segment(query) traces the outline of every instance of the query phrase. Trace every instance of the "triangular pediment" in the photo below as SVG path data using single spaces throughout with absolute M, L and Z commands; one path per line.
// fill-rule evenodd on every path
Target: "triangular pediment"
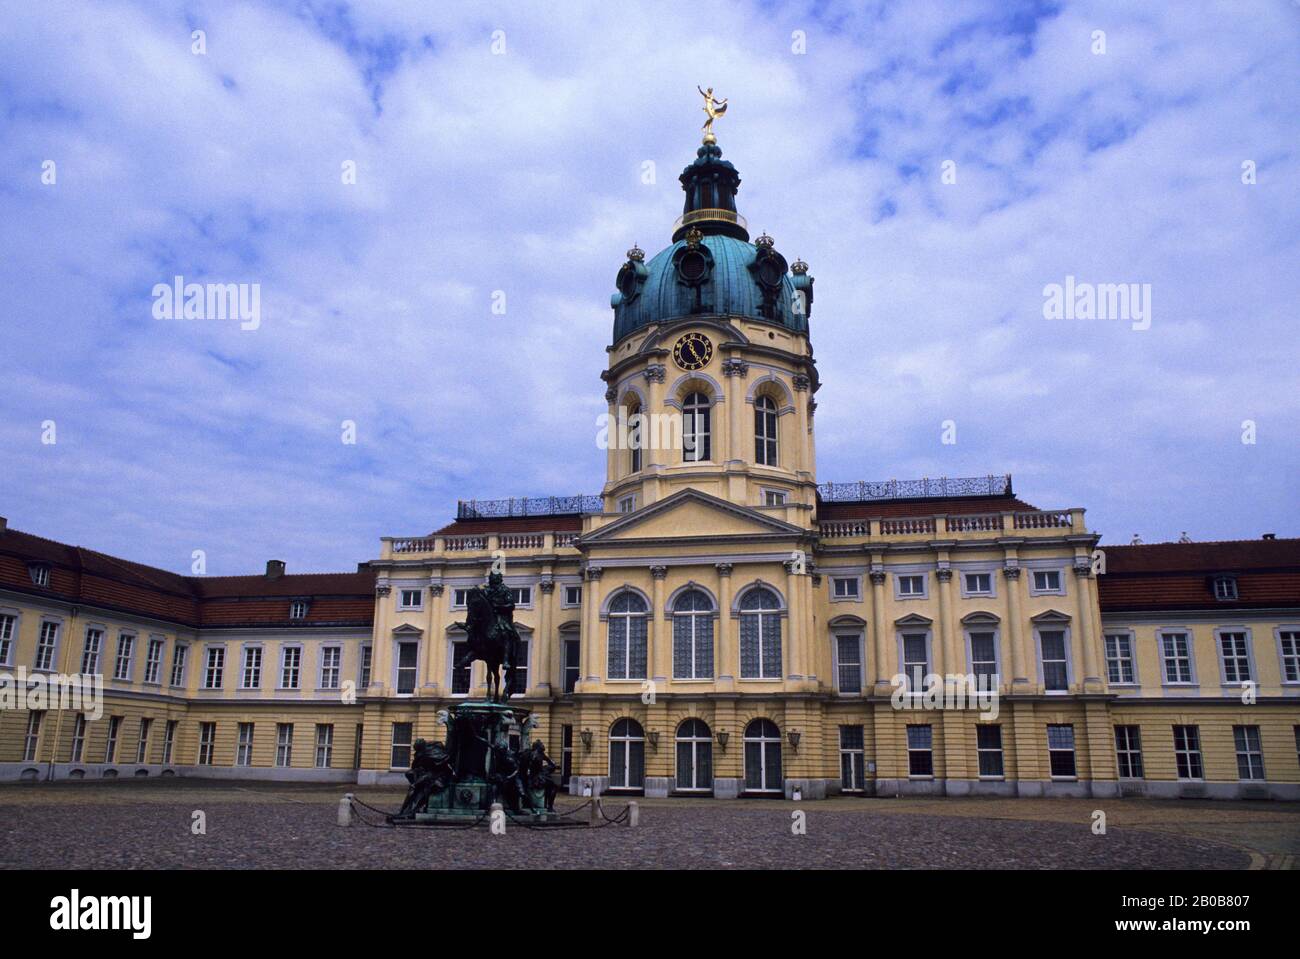
M 676 540 L 703 537 L 731 536 L 754 537 L 766 539 L 788 539 L 808 535 L 806 530 L 756 510 L 730 502 L 695 489 L 685 489 L 619 519 L 582 538 L 585 545 L 596 545 L 623 541 Z

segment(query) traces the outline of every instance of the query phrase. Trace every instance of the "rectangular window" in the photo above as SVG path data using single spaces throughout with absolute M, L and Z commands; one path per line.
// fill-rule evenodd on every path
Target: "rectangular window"
M 282 649 L 281 676 L 280 689 L 300 689 L 300 681 L 302 654 L 302 648 L 297 646 L 287 646 Z
M 1000 724 L 982 724 L 976 726 L 979 777 L 990 778 L 999 778 L 1004 776 L 1003 750 Z
M 371 679 L 373 659 L 373 647 L 369 644 L 364 644 L 360 647 L 359 662 L 359 676 L 358 685 L 362 691 L 369 687 L 371 683 Z
M 836 636 L 837 670 L 838 689 L 840 693 L 856 694 L 862 692 L 862 669 L 861 640 L 858 634 Z
M 196 762 L 200 765 L 212 765 L 215 741 L 215 722 L 200 722 L 199 748 Z
M 995 690 L 997 686 L 997 676 L 998 672 L 997 661 L 996 638 L 995 633 L 990 631 L 982 631 L 969 633 L 970 644 L 971 670 L 977 681 L 977 690 Z
M 1199 780 L 1205 778 L 1199 740 L 1199 730 L 1197 726 L 1189 725 L 1177 725 L 1173 726 L 1177 777 L 1186 780 Z
M 711 612 L 703 612 L 703 603 L 694 601 L 688 594 L 679 605 L 679 609 L 672 617 L 673 676 L 677 680 L 710 679 L 713 675 L 713 662 L 714 620 Z
M 964 577 L 965 590 L 966 594 L 971 596 L 992 595 L 992 573 L 966 573 Z
M 564 606 L 580 606 L 582 599 L 582 587 L 579 585 L 566 585 L 564 588 Z
M 472 663 L 461 667 L 456 665 L 468 649 L 468 643 L 464 641 L 456 641 L 451 644 L 451 661 L 452 665 L 451 688 L 451 696 L 467 696 L 471 690 L 472 670 Z
M 321 689 L 336 689 L 340 687 L 342 648 L 337 646 L 326 646 L 321 649 L 322 655 L 320 685 Z
M 174 647 L 173 656 L 173 661 L 170 680 L 170 685 L 174 687 L 183 687 L 185 683 L 185 670 L 188 650 L 188 646 L 179 643 Z
M 236 759 L 236 766 L 252 766 L 254 724 L 250 722 L 240 722 L 238 726 L 238 733 Z
M 396 682 L 398 695 L 413 695 L 417 685 L 418 646 L 417 642 L 399 642 L 398 646 L 397 669 Z
M 1065 635 L 1064 630 L 1040 630 L 1040 641 L 1044 687 L 1047 692 L 1068 691 L 1068 668 Z
M 617 511 L 620 513 L 630 513 L 634 511 L 636 502 L 635 496 L 628 496 L 619 499 L 617 503 Z
M 899 597 L 911 598 L 925 596 L 926 577 L 922 575 L 898 575 L 897 580 L 897 593 Z
M 107 737 L 104 762 L 107 763 L 112 763 L 116 762 L 116 752 L 123 719 L 120 715 L 110 717 Z
M 115 660 L 113 679 L 118 680 L 129 681 L 131 677 L 135 635 L 126 633 L 120 633 L 118 639 L 117 652 Z
M 423 589 L 401 589 L 399 592 L 399 609 L 406 610 L 418 610 L 422 608 Z
M 772 490 L 763 490 L 764 506 L 773 507 L 785 506 L 789 495 L 784 491 Z
M 1050 773 L 1053 778 L 1072 778 L 1076 776 L 1075 748 L 1074 728 L 1069 724 L 1048 724 L 1047 729 L 1047 737 Z
M 580 678 L 581 667 L 579 639 L 566 639 L 563 644 L 564 654 L 563 689 L 565 694 L 573 693 Z
M 612 680 L 646 679 L 648 642 L 647 637 L 647 615 L 610 615 L 608 623 L 608 678 Z
M 306 619 L 308 610 L 308 602 L 301 600 L 293 600 L 290 605 L 290 618 L 296 620 Z
M 1260 731 L 1260 727 L 1256 725 L 1234 725 L 1233 730 L 1239 776 L 1241 780 L 1265 780 Z
M 78 713 L 75 718 L 69 760 L 73 763 L 81 763 L 83 759 L 87 725 L 84 713 Z
M 277 738 L 276 765 L 280 767 L 289 767 L 292 763 L 292 753 L 294 726 L 290 723 L 277 723 Z
M 204 673 L 204 689 L 219 689 L 223 687 L 224 669 L 224 647 L 208 647 L 207 652 L 207 660 Z
M 14 639 L 16 627 L 16 617 L 5 614 L 0 614 L 0 666 L 7 666 L 11 664 L 11 658 L 15 644 Z
M 470 590 L 467 588 L 454 588 L 452 592 L 452 608 L 465 608 L 467 604 L 467 598 Z
M 567 790 L 572 773 L 573 757 L 573 725 L 562 725 L 561 765 L 561 789 Z
M 1141 749 L 1140 727 L 1136 725 L 1121 725 L 1115 727 L 1115 739 L 1118 769 L 1120 779 L 1143 779 L 1143 765 Z
M 81 673 L 89 675 L 99 673 L 99 662 L 102 640 L 104 635 L 102 630 L 95 628 L 88 628 L 86 632 L 81 665 Z
M 909 776 L 933 776 L 932 736 L 932 727 L 928 725 L 907 725 L 907 732 L 909 767 Z
M 39 635 L 34 667 L 38 670 L 48 671 L 53 669 L 59 631 L 59 624 L 51 621 L 42 621 Z
M 315 766 L 319 768 L 327 768 L 331 766 L 334 735 L 334 726 L 330 724 L 317 724 L 316 732 Z
M 31 762 L 36 760 L 39 745 L 40 733 L 44 716 L 44 711 L 38 710 L 29 711 L 23 750 L 23 761 Z
M 527 689 L 528 679 L 529 649 L 530 643 L 528 639 L 520 638 L 518 645 L 519 660 L 516 664 L 508 690 L 508 694 L 514 696 L 523 696 Z
M 1131 635 L 1126 633 L 1105 634 L 1104 642 L 1108 682 L 1112 684 L 1133 684 L 1136 677 Z
M 163 745 L 162 763 L 168 766 L 172 761 L 173 751 L 175 740 L 175 736 L 178 725 L 178 720 L 168 720 L 165 726 Z
M 165 647 L 165 638 L 151 637 L 148 641 L 143 682 L 147 684 L 159 684 L 161 669 Z
M 1291 683 L 1300 683 L 1300 631 L 1290 630 L 1283 630 L 1279 634 L 1282 673 L 1284 682 Z
M 832 594 L 835 599 L 856 599 L 860 598 L 859 578 L 855 577 L 832 577 Z
M 864 738 L 863 727 L 859 725 L 840 725 L 839 730 L 841 769 L 841 789 L 845 792 L 862 792 L 865 788 Z
M 927 635 L 923 633 L 917 634 L 904 634 L 903 639 L 903 671 L 909 691 L 916 694 L 923 692 L 925 688 L 926 677 L 929 673 L 927 643 Z
M 1169 684 L 1191 684 L 1193 680 L 1189 635 L 1184 632 L 1171 632 L 1160 635 L 1165 682 Z
M 152 719 L 148 718 L 141 718 L 139 726 L 139 732 L 136 759 L 136 763 L 143 764 L 147 762 L 148 744 L 152 723 Z
M 1224 678 L 1224 682 L 1233 684 L 1250 682 L 1251 678 L 1247 638 L 1245 632 L 1221 632 L 1219 636 Z
M 362 764 L 362 752 L 364 728 L 364 724 L 357 724 L 355 728 L 354 753 L 353 756 L 353 768 L 360 769 Z
M 1214 580 L 1214 590 L 1216 599 L 1220 601 L 1234 601 L 1238 599 L 1238 592 L 1236 578 L 1226 576 L 1224 577 L 1219 577 Z
M 1032 592 L 1039 593 L 1062 593 L 1061 574 L 1059 570 L 1033 570 L 1032 575 Z
M 412 741 L 412 723 L 392 723 L 391 752 L 390 757 L 390 768 L 399 769 L 405 769 L 410 766 Z
M 527 585 L 522 587 L 509 587 L 513 604 L 518 607 L 528 607 L 532 605 L 532 588 Z
M 263 648 L 259 646 L 244 647 L 244 660 L 241 678 L 241 689 L 256 689 L 260 688 L 263 653 Z

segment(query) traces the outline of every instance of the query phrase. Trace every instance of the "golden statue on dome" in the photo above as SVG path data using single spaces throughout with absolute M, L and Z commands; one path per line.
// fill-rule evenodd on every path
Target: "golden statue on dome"
M 727 102 L 725 98 L 720 101 L 713 97 L 713 88 L 711 87 L 706 90 L 702 89 L 697 85 L 697 89 L 704 98 L 704 104 L 703 109 L 708 118 L 702 128 L 704 133 L 703 142 L 708 143 L 716 143 L 716 137 L 712 131 L 712 123 L 725 114 L 727 107 Z

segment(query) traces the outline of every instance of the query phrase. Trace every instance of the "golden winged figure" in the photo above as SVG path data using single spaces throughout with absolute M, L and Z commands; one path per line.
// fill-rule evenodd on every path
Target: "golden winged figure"
M 727 107 L 727 102 L 725 98 L 719 101 L 713 97 L 713 88 L 711 87 L 706 90 L 702 89 L 697 84 L 697 89 L 704 98 L 704 104 L 703 109 L 708 117 L 702 128 L 704 133 L 704 143 L 716 142 L 716 138 L 712 131 L 712 123 L 725 114 Z

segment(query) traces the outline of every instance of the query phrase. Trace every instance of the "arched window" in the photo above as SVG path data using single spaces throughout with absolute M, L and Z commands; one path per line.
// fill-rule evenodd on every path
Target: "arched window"
M 692 392 L 685 397 L 682 408 L 683 418 L 682 428 L 683 442 L 683 459 L 690 462 L 711 460 L 710 403 L 708 397 L 699 392 Z
M 629 407 L 627 417 L 627 432 L 626 441 L 630 450 L 629 471 L 634 474 L 642 469 L 642 450 L 645 444 L 644 425 L 640 405 L 635 403 Z
M 675 679 L 709 679 L 713 677 L 713 604 L 705 593 L 697 589 L 689 589 L 678 596 L 673 607 L 673 674 Z
M 608 679 L 646 679 L 647 659 L 647 604 L 640 595 L 629 590 L 625 590 L 613 598 L 609 606 L 608 621 Z
M 774 466 L 778 464 L 777 446 L 778 430 L 777 425 L 778 417 L 776 404 L 770 396 L 761 395 L 754 402 L 755 426 L 755 459 L 757 464 Z
M 740 637 L 741 679 L 780 679 L 782 666 L 780 604 L 775 593 L 765 587 L 756 587 L 745 593 L 740 602 Z
M 707 724 L 698 719 L 688 719 L 678 727 L 676 743 L 676 775 L 675 790 L 680 791 L 710 791 L 712 787 L 712 774 L 711 733 Z
M 644 788 L 644 735 L 641 725 L 634 720 L 625 718 L 614 723 L 610 733 L 609 766 L 609 789 L 639 790 Z
M 781 761 L 781 744 L 779 731 L 772 721 L 765 719 L 754 719 L 746 728 L 744 734 L 745 762 L 745 792 L 750 793 L 780 793 L 783 788 Z

